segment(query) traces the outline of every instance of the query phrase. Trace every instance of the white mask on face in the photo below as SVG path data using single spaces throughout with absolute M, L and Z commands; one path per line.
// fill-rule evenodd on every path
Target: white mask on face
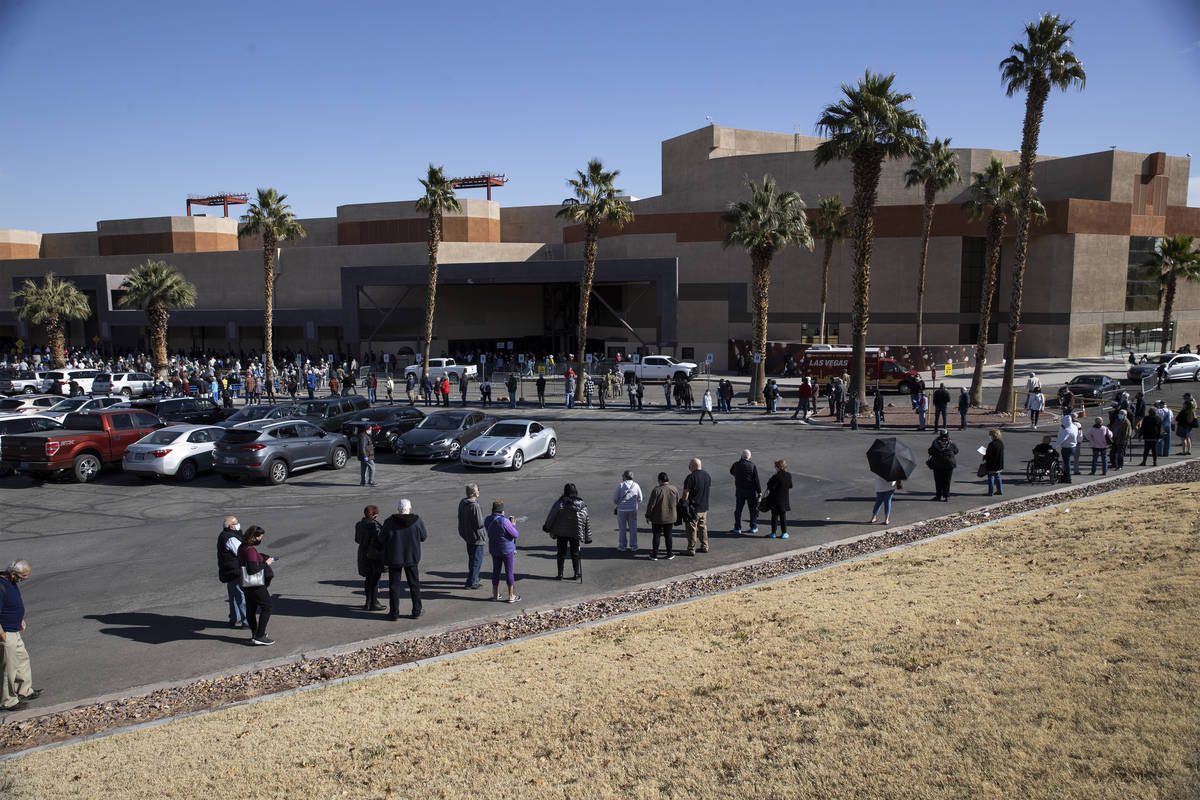
M 232 526 L 232 530 L 240 532 L 241 531 L 241 527 L 240 523 L 237 523 Z

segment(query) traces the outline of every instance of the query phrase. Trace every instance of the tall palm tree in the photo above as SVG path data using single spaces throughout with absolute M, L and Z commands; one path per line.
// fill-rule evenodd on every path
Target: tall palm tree
M 1169 337 L 1178 280 L 1200 280 L 1200 252 L 1195 251 L 1193 237 L 1181 234 L 1160 239 L 1157 243 L 1150 263 L 1158 269 L 1160 285 L 1163 291 L 1163 313 L 1161 347 L 1160 353 L 1168 352 Z
M 847 238 L 851 234 L 850 216 L 849 211 L 841 202 L 839 197 L 836 195 L 829 198 L 820 198 L 813 232 L 813 237 L 824 241 L 823 267 L 822 276 L 820 331 L 820 343 L 826 344 L 826 313 L 828 293 L 829 270 L 834 246 Z
M 923 310 L 925 291 L 928 248 L 931 235 L 936 194 L 959 182 L 958 157 L 949 147 L 951 139 L 942 140 L 935 138 L 930 142 L 924 143 L 914 158 L 912 166 L 905 174 L 906 187 L 923 187 L 923 225 L 917 288 L 916 341 L 919 367 L 923 367 Z
M 579 318 L 578 324 L 577 363 L 584 364 L 586 349 L 589 304 L 594 277 L 599 227 L 604 222 L 620 228 L 633 219 L 633 213 L 629 206 L 618 197 L 621 191 L 613 186 L 620 170 L 605 171 L 600 160 L 592 158 L 588 163 L 586 172 L 577 171 L 577 177 L 567 180 L 576 196 L 565 199 L 556 216 L 584 225 L 584 271 L 580 285 Z
M 138 266 L 124 279 L 120 287 L 125 293 L 118 303 L 121 308 L 139 308 L 145 311 L 149 328 L 153 361 L 157 377 L 165 380 L 168 365 L 167 346 L 167 334 L 170 311 L 174 309 L 195 307 L 197 293 L 195 286 L 189 282 L 172 266 L 163 261 L 148 260 L 143 264 Z
M 421 377 L 427 376 L 433 330 L 438 272 L 438 255 L 442 232 L 443 213 L 447 211 L 458 212 L 461 207 L 455 195 L 453 181 L 445 177 L 442 167 L 429 164 L 426 179 L 419 179 L 426 192 L 416 203 L 416 210 L 428 214 L 428 238 L 427 243 L 429 267 L 425 321 L 422 346 Z
M 274 371 L 273 348 L 273 319 L 274 285 L 277 275 L 275 264 L 277 243 L 305 237 L 306 233 L 285 202 L 287 195 L 278 193 L 272 188 L 258 188 L 257 200 L 241 218 L 242 226 L 239 232 L 239 238 L 256 234 L 261 235 L 263 250 L 264 284 L 264 379 L 269 387 L 273 384 Z
M 885 158 L 911 158 L 925 139 L 925 124 L 918 114 L 904 105 L 912 99 L 911 94 L 893 91 L 894 74 L 885 76 L 868 70 L 854 87 L 842 83 L 843 100 L 825 107 L 817 122 L 817 131 L 830 137 L 817 147 L 814 154 L 814 165 L 821 167 L 833 161 L 847 159 L 851 160 L 854 191 L 853 248 L 854 252 L 851 381 L 861 403 L 865 401 L 865 355 L 867 324 L 869 320 L 869 292 L 875 204 L 882 165 Z
M 1008 97 L 1024 90 L 1027 94 L 1018 173 L 1019 185 L 1014 266 L 1003 379 L 997 411 L 1011 411 L 1015 404 L 1014 387 L 1016 344 L 1019 335 L 1024 272 L 1026 267 L 1029 234 L 1033 213 L 1033 169 L 1045 104 L 1052 88 L 1065 90 L 1073 86 L 1084 88 L 1086 77 L 1084 68 L 1074 53 L 1070 51 L 1072 22 L 1063 22 L 1058 15 L 1045 14 L 1036 21 L 1026 23 L 1026 43 L 1013 43 L 1010 56 L 999 64 Z
M 992 158 L 984 172 L 973 173 L 973 182 L 969 189 L 970 198 L 963 204 L 971 219 L 987 218 L 985 274 L 981 290 L 978 333 L 973 374 L 969 394 L 971 404 L 979 407 L 982 403 L 982 376 L 988 342 L 992 308 L 998 279 L 1005 225 L 1016 213 L 1019 180 L 1016 172 L 1007 172 L 998 159 Z M 1045 209 L 1035 196 L 1032 207 L 1036 218 L 1045 219 Z
M 64 352 L 65 346 L 65 328 L 68 321 L 78 319 L 87 319 L 91 314 L 91 308 L 87 297 L 73 283 L 56 278 L 53 272 L 48 272 L 40 283 L 28 279 L 11 295 L 18 316 L 34 324 L 43 326 L 46 332 L 52 367 L 61 369 L 65 364 Z
M 750 401 L 757 403 L 761 397 L 765 383 L 765 374 L 768 302 L 771 263 L 775 253 L 792 244 L 812 250 L 813 242 L 800 194 L 793 191 L 778 192 L 774 178 L 765 174 L 760 186 L 751 179 L 747 179 L 751 200 L 731 202 L 722 220 L 732 227 L 723 240 L 723 247 L 738 246 L 747 250 L 751 260 L 754 289 L 753 347 L 755 353 L 760 356 L 750 388 Z

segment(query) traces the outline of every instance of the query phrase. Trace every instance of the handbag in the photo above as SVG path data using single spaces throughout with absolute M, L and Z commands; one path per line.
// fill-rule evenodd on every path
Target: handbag
M 770 511 L 772 507 L 772 502 L 771 495 L 767 494 L 762 497 L 758 505 L 758 510 L 762 512 Z
M 254 573 L 249 573 L 247 569 L 244 565 L 241 569 L 241 574 L 240 587 L 245 588 L 264 587 L 266 584 L 266 568 Z
M 988 472 L 986 462 L 981 461 L 977 469 L 977 477 L 983 478 Z

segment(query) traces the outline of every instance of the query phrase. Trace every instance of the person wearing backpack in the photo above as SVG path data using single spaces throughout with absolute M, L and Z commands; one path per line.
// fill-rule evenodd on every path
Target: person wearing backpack
M 365 598 L 364 611 L 382 611 L 385 607 L 377 600 L 377 587 L 384 568 L 379 538 L 381 526 L 378 520 L 379 508 L 374 505 L 369 505 L 364 508 L 363 517 L 355 526 L 355 541 L 357 545 L 357 562 L 358 574 L 364 578 L 364 588 Z

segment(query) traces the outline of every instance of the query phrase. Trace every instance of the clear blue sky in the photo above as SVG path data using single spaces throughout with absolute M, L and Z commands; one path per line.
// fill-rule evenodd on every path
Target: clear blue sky
M 187 194 L 273 187 L 287 194 L 299 217 L 333 216 L 338 204 L 415 199 L 426 163 L 444 164 L 448 175 L 506 172 L 511 182 L 494 196 L 506 206 L 559 203 L 567 194 L 564 180 L 592 156 L 621 171 L 620 188 L 642 198 L 660 193 L 659 141 L 707 124 L 811 134 L 819 111 L 867 69 L 897 73 L 897 86 L 912 93 L 932 136 L 951 137 L 956 146 L 1018 149 L 1024 97 L 1005 97 L 997 67 L 1028 21 L 1047 9 L 1077 21 L 1074 47 L 1088 71 L 1087 89 L 1051 96 L 1042 132 L 1040 152 L 1063 156 L 1109 148 L 1196 155 L 1200 174 L 1200 4 L 1193 0 L 968 3 L 960 2 L 636 2 L 297 2 L 0 0 L 0 227 L 48 232 L 94 230 L 96 220 L 184 214 Z M 1189 203 L 1200 206 L 1200 181 L 1193 177 Z

